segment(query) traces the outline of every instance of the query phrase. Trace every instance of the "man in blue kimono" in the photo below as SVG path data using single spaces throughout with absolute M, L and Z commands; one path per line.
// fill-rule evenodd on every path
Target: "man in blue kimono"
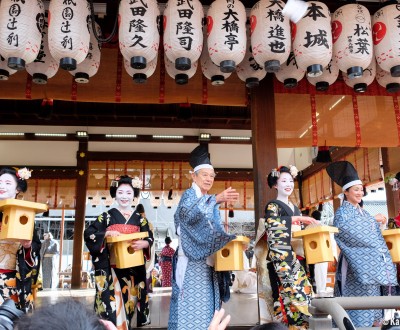
M 200 145 L 192 151 L 189 162 L 193 169 L 191 173 L 193 181 L 192 187 L 184 192 L 174 216 L 175 226 L 179 241 L 179 245 L 173 260 L 172 292 L 168 330 L 202 330 L 207 329 L 213 317 L 215 310 L 219 310 L 221 306 L 221 295 L 218 277 L 222 277 L 214 269 L 213 255 L 236 236 L 227 234 L 222 227 L 219 206 L 223 202 L 234 203 L 239 196 L 235 189 L 229 188 L 216 195 L 209 195 L 208 192 L 214 183 L 215 173 L 209 159 L 207 147 Z

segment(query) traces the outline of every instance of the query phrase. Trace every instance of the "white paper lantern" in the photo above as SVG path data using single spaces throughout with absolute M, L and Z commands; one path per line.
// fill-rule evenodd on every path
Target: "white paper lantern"
M 0 80 L 8 80 L 10 75 L 11 75 L 18 71 L 16 70 L 14 70 L 8 67 L 8 60 L 5 59 L 5 58 L 0 55 Z
M 148 62 L 146 68 L 142 69 L 135 69 L 131 67 L 131 62 L 126 59 L 124 61 L 124 66 L 127 73 L 132 77 L 134 82 L 140 84 L 146 83 L 147 79 L 155 72 L 157 65 L 157 57 L 155 57 L 152 61 Z
M 304 77 L 306 71 L 300 68 L 299 68 L 296 62 L 296 59 L 293 53 L 291 52 L 287 61 L 283 64 L 282 63 L 281 69 L 277 72 L 275 74 L 276 78 L 281 82 L 283 83 L 285 88 L 295 88 L 300 80 Z
M 296 28 L 292 29 L 295 33 L 292 37 L 293 41 L 292 48 L 295 55 L 298 66 L 307 71 L 307 75 L 312 77 L 321 75 L 324 69 L 329 63 L 332 57 L 332 44 L 331 21 L 330 13 L 328 8 L 324 3 L 316 1 L 307 2 L 308 7 L 305 16 L 296 24 Z
M 341 7 L 334 12 L 332 19 L 333 56 L 338 65 L 340 70 L 346 73 L 350 79 L 356 78 L 362 76 L 363 71 L 371 62 L 373 56 L 371 28 L 371 20 L 369 12 L 367 8 L 359 4 L 348 4 Z
M 37 84 L 44 84 L 57 73 L 59 66 L 58 62 L 53 58 L 49 50 L 48 39 L 48 18 L 46 17 L 43 29 L 42 30 L 42 40 L 40 49 L 37 58 L 31 63 L 26 65 L 26 69 L 28 73 L 32 76 L 32 81 Z
M 374 14 L 372 23 L 373 23 L 372 31 L 373 41 L 373 48 L 377 63 L 383 70 L 390 72 L 393 77 L 400 77 L 400 37 L 399 30 L 400 6 L 397 4 L 390 4 L 380 9 Z
M 377 66 L 376 77 L 378 84 L 385 88 L 388 93 L 395 93 L 399 91 L 400 89 L 400 77 L 393 77 L 390 72 L 388 72 L 384 70 L 379 66 Z
M 61 68 L 70 71 L 75 70 L 77 65 L 85 60 L 89 51 L 90 35 L 88 23 L 89 21 L 90 10 L 89 5 L 86 0 L 73 1 L 51 0 L 49 7 L 49 48 L 51 53 L 55 60 L 59 61 Z
M 267 72 L 277 72 L 279 69 L 281 64 L 287 60 L 291 49 L 290 24 L 289 18 L 282 15 L 282 10 L 285 5 L 283 1 L 261 0 L 255 4 L 251 10 L 251 14 L 250 18 L 252 49 L 255 60 L 261 65 L 263 65 Z
M 226 73 L 233 72 L 235 68 L 244 58 L 246 51 L 246 14 L 244 5 L 239 0 L 215 0 L 209 7 L 207 19 L 207 32 L 208 36 L 207 45 L 209 54 L 212 61 L 219 66 L 221 71 Z
M 365 92 L 367 91 L 367 87 L 373 82 L 376 76 L 376 62 L 375 57 L 371 62 L 369 66 L 365 69 L 364 70 L 362 77 L 361 77 L 357 79 L 350 79 L 347 74 L 343 74 L 343 78 L 347 86 L 353 88 L 355 92 L 359 92 L 360 93 Z
M 236 70 L 237 74 L 240 79 L 246 83 L 246 87 L 250 88 L 259 87 L 259 81 L 263 79 L 266 75 L 266 71 L 256 62 L 252 53 L 252 47 L 250 37 L 250 31 L 248 28 L 247 35 L 247 49 L 246 54 L 244 59 L 241 63 L 237 65 Z
M 152 61 L 158 54 L 160 38 L 157 26 L 157 19 L 160 14 L 156 0 L 143 0 L 139 1 L 125 0 L 121 0 L 119 8 L 119 44 L 120 50 L 123 56 L 130 61 L 131 68 L 140 69 L 145 68 L 148 62 Z
M 25 65 L 34 61 L 39 53 L 42 37 L 42 31 L 44 24 L 44 5 L 41 0 L 29 1 L 2 0 L 0 6 L 0 52 L 4 58 L 8 59 L 8 65 L 11 69 L 18 70 L 24 69 Z
M 98 71 L 100 65 L 101 53 L 101 45 L 93 32 L 92 23 L 90 19 L 89 24 L 90 36 L 89 51 L 85 60 L 77 65 L 77 69 L 69 72 L 76 78 L 74 80 L 78 83 L 88 83 L 90 78 L 95 75 Z M 98 37 L 101 37 L 101 30 L 99 25 L 95 22 L 96 33 Z
M 307 81 L 308 79 L 309 83 L 315 86 L 317 91 L 324 91 L 328 90 L 330 85 L 331 85 L 337 80 L 339 73 L 339 69 L 335 61 L 331 60 L 329 64 L 324 69 L 322 75 L 321 75 L 317 77 L 313 77 L 307 76 Z
M 199 0 L 181 1 L 183 0 L 169 0 L 164 11 L 164 47 L 165 55 L 174 63 L 177 70 L 189 70 L 192 62 L 196 62 L 201 55 L 203 44 L 203 40 L 202 21 L 204 17 L 204 13 L 202 5 Z
M 176 84 L 181 85 L 187 84 L 189 79 L 193 77 L 197 70 L 198 62 L 193 62 L 190 69 L 184 71 L 175 69 L 175 63 L 174 63 L 167 58 L 169 57 L 165 57 L 165 68 L 169 76 L 175 80 Z

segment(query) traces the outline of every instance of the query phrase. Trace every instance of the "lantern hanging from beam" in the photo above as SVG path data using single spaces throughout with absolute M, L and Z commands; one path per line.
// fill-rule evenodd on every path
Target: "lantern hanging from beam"
M 343 74 L 343 78 L 347 86 L 353 88 L 355 92 L 362 93 L 367 91 L 367 87 L 374 81 L 376 74 L 376 62 L 375 57 L 371 62 L 369 66 L 364 70 L 362 77 L 361 77 L 357 79 L 350 79 L 347 74 Z
M 187 84 L 189 80 L 189 79 L 193 77 L 197 70 L 198 62 L 193 62 L 190 69 L 185 71 L 177 70 L 175 67 L 175 63 L 174 63 L 167 58 L 169 57 L 165 57 L 165 68 L 169 76 L 175 80 L 176 84 L 181 85 Z
M 71 1 L 52 0 L 49 6 L 49 48 L 51 53 L 55 60 L 59 61 L 61 68 L 68 71 L 76 70 L 77 65 L 85 60 L 89 51 L 90 33 L 88 24 L 90 15 L 90 9 L 87 0 Z
M 185 71 L 190 69 L 192 62 L 196 62 L 200 58 L 203 46 L 203 40 L 202 21 L 204 17 L 204 13 L 202 5 L 199 0 L 181 1 L 183 0 L 169 0 L 165 7 L 163 19 L 164 33 L 164 49 L 166 57 L 175 64 L 177 70 Z
M 157 21 L 160 14 L 156 0 L 143 0 L 139 1 L 121 0 L 119 8 L 119 45 L 122 55 L 129 61 L 132 68 L 139 69 L 144 69 L 148 63 L 154 59 L 158 54 L 160 37 L 157 25 Z
M 240 1 L 224 0 L 216 0 L 210 5 L 207 16 L 207 32 L 208 36 L 207 43 L 208 50 L 211 60 L 220 67 L 221 72 L 228 73 L 234 71 L 236 66 L 243 60 L 246 52 L 246 13 L 244 5 Z
M 331 20 L 331 16 L 328 8 L 324 3 L 316 1 L 307 2 L 308 7 L 305 16 L 296 24 L 296 28 L 291 31 L 295 31 L 295 35 L 292 35 L 293 43 L 292 48 L 296 57 L 296 61 L 299 67 L 307 71 L 307 76 L 313 77 L 321 75 L 323 73 L 323 69 L 328 65 L 332 57 L 332 43 Z
M 157 57 L 155 57 L 152 61 L 148 62 L 146 68 L 142 69 L 135 69 L 131 67 L 131 62 L 126 59 L 124 61 L 124 65 L 125 69 L 129 76 L 131 76 L 134 82 L 138 84 L 142 84 L 147 82 L 147 79 L 151 76 L 152 76 L 156 69 L 157 65 Z
M 364 69 L 368 67 L 372 60 L 373 54 L 372 44 L 371 21 L 370 14 L 367 8 L 359 4 L 346 4 L 335 11 L 332 18 L 333 57 L 337 63 L 340 70 L 347 74 L 349 79 L 361 77 Z
M 306 71 L 300 68 L 299 68 L 296 62 L 296 59 L 293 53 L 291 52 L 287 61 L 282 65 L 280 70 L 279 71 L 275 73 L 276 78 L 285 85 L 284 86 L 284 87 L 289 89 L 291 88 L 295 88 L 300 80 L 304 77 Z
M 322 75 L 321 75 L 317 77 L 313 77 L 307 76 L 307 79 L 309 83 L 315 86 L 317 91 L 326 91 L 328 90 L 330 85 L 331 85 L 337 80 L 339 73 L 339 69 L 335 61 L 331 60 L 329 64 L 324 68 Z
M 8 67 L 8 62 L 5 58 L 0 55 L 0 80 L 8 80 L 10 75 L 11 75 L 18 71 L 16 70 L 14 70 Z
M 57 73 L 59 66 L 58 62 L 54 59 L 50 53 L 49 49 L 48 40 L 48 17 L 46 17 L 42 31 L 42 40 L 41 45 L 38 56 L 33 62 L 26 65 L 26 69 L 28 73 L 32 76 L 32 81 L 37 84 L 46 84 L 48 80 L 53 77 Z
M 372 23 L 373 23 L 372 31 L 373 41 L 373 48 L 377 63 L 383 70 L 390 72 L 393 77 L 400 77 L 400 50 L 399 46 L 400 40 L 399 27 L 400 7 L 397 3 L 387 5 L 380 9 L 374 14 Z
M 282 64 L 287 60 L 291 49 L 290 24 L 289 18 L 282 15 L 282 10 L 286 4 L 282 1 L 266 0 L 260 0 L 255 4 L 251 10 L 251 14 L 250 18 L 252 49 L 255 61 L 264 67 L 267 72 L 277 72 Z
M 9 67 L 14 70 L 23 70 L 25 66 L 35 60 L 39 53 L 42 37 L 42 30 L 44 26 L 45 12 L 44 3 L 40 0 L 28 1 L 2 0 L 0 6 L 0 54 L 7 59 Z
M 78 64 L 76 70 L 70 71 L 70 74 L 74 76 L 74 80 L 78 83 L 88 83 L 90 78 L 95 75 L 98 71 L 100 65 L 101 53 L 101 44 L 97 39 L 93 31 L 91 19 L 90 18 L 89 24 L 90 36 L 91 34 L 89 45 L 89 50 L 86 58 L 82 63 Z M 97 36 L 101 37 L 101 30 L 99 25 L 95 21 L 95 27 Z
M 376 79 L 379 85 L 385 88 L 388 93 L 395 93 L 399 91 L 400 89 L 400 77 L 393 77 L 390 72 L 388 72 L 384 70 L 379 66 L 377 66 Z

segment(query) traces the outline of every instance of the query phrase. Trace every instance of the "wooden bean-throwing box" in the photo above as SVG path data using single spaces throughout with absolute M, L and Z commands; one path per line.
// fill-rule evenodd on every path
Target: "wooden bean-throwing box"
M 237 238 L 227 244 L 221 249 L 215 253 L 215 271 L 235 271 L 244 269 L 243 260 L 243 245 L 247 245 L 250 241 L 249 237 L 241 236 L 237 236 Z
M 3 213 L 0 235 L 0 239 L 17 241 L 26 240 L 32 240 L 34 227 L 35 214 L 44 212 L 48 210 L 48 206 L 45 204 L 13 199 L 8 199 L 0 201 L 0 209 Z
M 296 238 L 298 237 L 302 237 L 306 260 L 307 264 L 315 264 L 317 263 L 333 261 L 334 259 L 332 248 L 330 240 L 330 233 L 335 233 L 339 232 L 338 228 L 330 226 L 323 225 L 321 226 L 315 226 L 299 231 L 293 233 L 292 236 Z
M 398 229 L 392 229 L 384 230 L 382 233 L 387 245 L 392 258 L 393 263 L 399 263 L 400 261 L 400 228 L 396 228 Z
M 131 240 L 137 240 L 142 239 L 148 236 L 148 232 L 137 232 L 139 233 L 126 234 L 122 234 L 118 236 L 114 237 L 107 237 L 107 243 L 112 243 L 112 252 L 115 258 L 116 268 L 128 268 L 143 265 L 144 263 L 144 259 L 143 250 L 139 250 L 135 251 L 131 246 Z

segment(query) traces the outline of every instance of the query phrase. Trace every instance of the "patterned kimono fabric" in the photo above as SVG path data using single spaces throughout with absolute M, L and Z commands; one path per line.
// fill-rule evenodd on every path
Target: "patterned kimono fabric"
M 282 202 L 277 200 L 272 200 L 266 206 L 265 213 L 265 224 L 267 236 L 267 241 L 269 250 L 267 267 L 271 286 L 274 304 L 274 318 L 288 324 L 290 329 L 308 329 L 308 318 L 309 314 L 308 309 L 312 293 L 312 287 L 306 272 L 298 259 L 291 245 L 291 238 L 292 224 L 291 217 L 297 215 L 301 215 L 300 211 L 295 205 L 293 212 L 289 206 Z
M 34 230 L 31 247 L 29 249 L 25 249 L 18 243 L 5 240 L 0 240 L 0 306 L 5 299 L 11 298 L 15 303 L 17 308 L 25 312 L 29 312 L 33 310 L 34 303 L 31 288 L 32 284 L 36 283 L 38 276 L 38 272 L 40 265 L 39 252 L 40 254 L 41 243 L 36 231 Z M 1 220 L 2 213 L 0 213 L 0 218 Z
M 356 296 L 382 296 L 382 289 L 388 290 L 383 286 L 393 286 L 397 285 L 396 270 L 387 247 L 380 230 L 379 225 L 375 219 L 366 211 L 359 207 L 355 207 L 351 203 L 344 201 L 342 205 L 335 214 L 334 221 L 334 226 L 339 228 L 339 233 L 335 234 L 335 239 L 341 251 L 338 262 L 335 287 L 335 296 L 343 296 L 347 297 Z M 347 312 L 355 327 L 371 327 L 375 321 L 382 321 L 383 314 L 381 310 L 349 310 Z
M 95 268 L 95 282 L 96 292 L 94 308 L 97 314 L 102 318 L 110 321 L 114 323 L 118 329 L 130 329 L 134 328 L 133 322 L 139 327 L 150 323 L 148 300 L 148 296 L 146 286 L 146 269 L 144 264 L 139 266 L 122 269 L 114 268 L 112 264 L 113 262 L 113 257 L 110 252 L 110 248 L 105 241 L 105 235 L 108 227 L 112 225 L 123 224 L 130 226 L 135 226 L 142 232 L 149 232 L 149 237 L 145 239 L 149 242 L 149 249 L 143 251 L 148 259 L 150 255 L 150 249 L 153 243 L 153 235 L 148 223 L 147 219 L 141 217 L 139 213 L 133 213 L 127 221 L 117 209 L 112 209 L 102 214 L 85 231 L 84 236 L 85 242 L 91 254 L 93 264 Z M 137 319 L 133 320 L 135 309 L 137 310 Z
M 57 272 L 59 252 L 59 247 L 58 243 L 53 239 L 49 239 L 51 240 L 46 240 L 42 243 L 42 247 L 40 253 L 41 258 L 42 262 L 42 284 L 43 288 L 56 288 L 58 284 L 58 272 Z
M 215 310 L 219 309 L 221 305 L 220 289 L 218 283 L 218 275 L 223 272 L 215 272 L 214 267 L 207 265 L 207 257 L 211 256 L 236 237 L 224 232 L 221 223 L 219 208 L 214 195 L 202 195 L 194 183 L 192 188 L 185 191 L 180 201 L 174 217 L 176 228 L 180 237 L 181 246 L 179 246 L 173 260 L 172 294 L 171 298 L 168 330 L 203 330 L 208 328 Z M 184 277 L 182 283 L 178 285 L 179 274 Z M 181 261 L 187 262 L 186 267 L 179 266 Z
M 161 263 L 160 264 L 162 272 L 162 287 L 171 287 L 172 269 L 172 258 L 175 252 L 175 250 L 168 245 L 166 245 L 162 250 L 160 255 L 161 259 Z

